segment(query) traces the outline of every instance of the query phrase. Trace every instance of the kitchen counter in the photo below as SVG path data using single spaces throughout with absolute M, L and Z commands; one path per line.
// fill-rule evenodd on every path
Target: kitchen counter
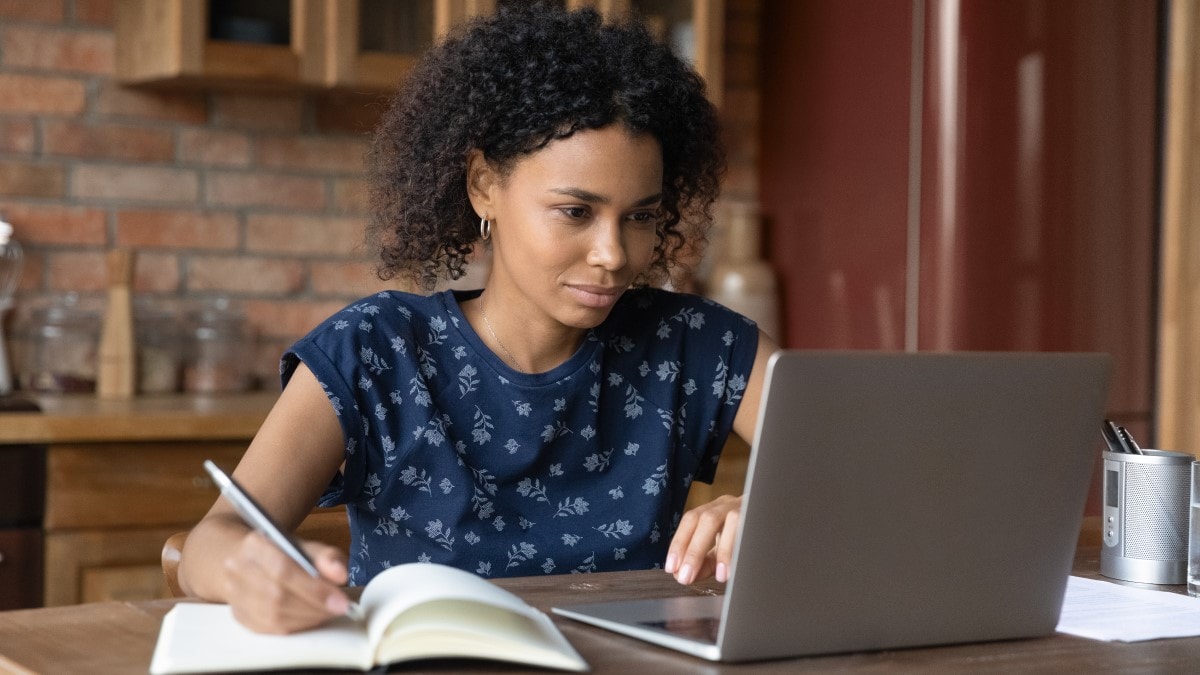
M 22 508 L 33 514 L 32 522 L 0 527 L 0 556 L 25 562 L 19 570 L 13 564 L 0 569 L 0 601 L 15 596 L 4 589 L 41 589 L 21 596 L 19 602 L 49 606 L 108 600 L 133 600 L 166 596 L 160 564 L 160 551 L 168 537 L 194 526 L 219 495 L 201 465 L 208 458 L 230 472 L 236 465 L 277 398 L 277 391 L 241 394 L 141 396 L 128 400 L 103 400 L 89 394 L 36 397 L 41 412 L 12 412 L 18 401 L 8 400 L 7 411 L 0 415 L 0 460 L 30 468 Z
M 70 395 L 34 397 L 42 412 L 8 412 L 0 416 L 0 444 L 44 444 L 70 442 L 205 440 L 233 440 L 248 439 L 254 435 L 278 396 L 278 391 L 235 394 L 141 396 L 128 400 L 104 400 L 91 395 Z

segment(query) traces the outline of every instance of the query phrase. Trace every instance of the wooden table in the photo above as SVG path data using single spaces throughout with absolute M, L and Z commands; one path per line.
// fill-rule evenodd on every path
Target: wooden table
M 555 616 L 555 622 L 597 673 L 692 673 L 925 672 L 1194 672 L 1200 663 L 1200 637 L 1133 643 L 1105 643 L 1060 634 L 1045 638 L 809 658 L 738 665 L 714 664 Z M 158 600 L 123 603 L 112 602 L 0 613 L 0 672 L 31 673 L 146 673 L 162 616 L 176 601 Z M 497 582 L 544 610 L 561 603 L 677 595 L 681 588 L 660 571 L 514 578 Z M 441 661 L 395 667 L 396 672 L 519 672 L 517 668 L 484 662 Z M 1075 574 L 1098 579 L 1098 549 L 1087 547 L 1077 554 Z M 720 586 L 712 582 L 691 588 L 692 593 L 719 593 Z

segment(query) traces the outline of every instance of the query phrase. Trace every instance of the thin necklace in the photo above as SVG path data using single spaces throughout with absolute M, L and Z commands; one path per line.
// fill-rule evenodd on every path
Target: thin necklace
M 480 305 L 480 310 L 486 327 L 493 338 L 507 356 L 510 365 L 519 370 L 520 369 L 516 362 L 517 360 L 510 350 L 505 346 L 496 333 L 490 322 L 484 307 L 483 293 L 479 295 Z

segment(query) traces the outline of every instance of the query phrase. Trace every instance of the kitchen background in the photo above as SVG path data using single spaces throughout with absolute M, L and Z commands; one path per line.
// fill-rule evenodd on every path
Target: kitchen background
M 1112 353 L 1117 364 L 1108 413 L 1150 446 L 1156 442 L 1156 379 L 1167 357 L 1171 374 L 1196 371 L 1186 348 L 1160 354 L 1160 201 L 1166 120 L 1167 16 L 1174 3 L 1112 0 L 692 0 L 715 13 L 721 24 L 713 80 L 731 151 L 725 201 L 761 207 L 763 251 L 779 280 L 780 339 L 786 346 L 815 348 L 1096 350 Z M 360 235 L 365 215 L 361 162 L 370 132 L 386 98 L 347 86 L 331 91 L 128 87 L 116 80 L 115 0 L 0 0 L 0 210 L 28 254 L 8 328 L 18 340 L 33 311 L 69 292 L 94 305 L 104 301 L 106 250 L 123 246 L 137 251 L 134 294 L 171 308 L 228 297 L 258 337 L 253 367 L 262 385 L 274 388 L 277 357 L 285 346 L 348 301 L 379 288 Z M 1180 414 L 1171 437 L 1176 449 L 1197 453 L 1195 416 Z M 1192 384 L 1178 388 L 1167 402 L 1185 412 L 1196 405 Z M 700 267 L 699 286 L 723 247 L 718 244 Z
M 365 199 L 362 175 L 369 134 L 387 102 L 384 92 L 326 92 L 131 88 L 116 80 L 115 0 L 0 0 L 0 215 L 14 226 L 26 258 L 17 291 L 17 307 L 6 322 L 19 373 L 33 368 L 22 337 L 46 320 L 33 313 L 72 292 L 82 307 L 102 310 L 107 282 L 105 252 L 114 247 L 129 247 L 137 253 L 132 287 L 139 301 L 181 316 L 222 297 L 243 314 L 257 341 L 252 366 L 264 387 L 277 387 L 276 364 L 282 349 L 350 300 L 387 286 L 373 276 L 371 254 L 364 246 Z M 757 186 L 758 55 L 760 4 L 757 0 L 729 0 L 725 4 L 723 113 L 730 150 L 727 196 L 754 199 Z

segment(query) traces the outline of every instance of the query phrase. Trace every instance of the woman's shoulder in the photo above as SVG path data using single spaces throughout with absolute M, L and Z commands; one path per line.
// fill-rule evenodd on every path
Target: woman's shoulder
M 664 358 L 678 359 L 700 354 L 714 356 L 753 347 L 757 341 L 757 326 L 753 321 L 709 299 L 696 295 L 652 288 L 641 288 L 628 291 L 615 308 L 609 318 L 597 332 L 597 336 L 606 343 L 610 351 L 624 359 L 631 359 L 639 364 L 643 361 Z
M 331 315 L 309 333 L 306 339 L 324 341 L 332 339 L 339 342 L 349 339 L 359 342 L 383 335 L 402 336 L 422 334 L 430 325 L 452 320 L 446 292 L 424 295 L 394 290 L 385 290 L 353 301 Z
M 448 292 L 441 292 L 430 294 L 420 294 L 397 290 L 382 290 L 371 295 L 365 296 L 350 303 L 341 311 L 346 312 L 372 312 L 387 309 L 396 311 L 406 318 L 413 316 L 425 316 L 435 313 L 444 308 L 444 297 Z
M 367 317 L 377 321 L 386 320 L 413 323 L 427 321 L 434 316 L 443 316 L 447 313 L 448 291 L 425 295 L 396 290 L 384 290 L 349 303 L 341 310 L 330 317 L 330 321 L 346 321 L 358 317 Z
M 377 374 L 389 371 L 396 373 L 407 372 L 421 349 L 445 349 L 450 326 L 456 321 L 457 306 L 449 291 L 427 295 L 420 295 L 401 291 L 385 290 L 353 301 L 336 311 L 296 342 L 285 352 L 283 361 L 285 370 L 298 361 L 304 361 L 316 372 L 349 372 L 364 366 Z
M 653 331 L 661 324 L 679 323 L 693 329 L 701 329 L 709 325 L 726 328 L 739 325 L 753 327 L 754 322 L 740 314 L 710 299 L 697 295 L 650 287 L 643 287 L 629 290 L 617 304 L 610 318 L 614 327 L 624 328 L 641 325 Z

